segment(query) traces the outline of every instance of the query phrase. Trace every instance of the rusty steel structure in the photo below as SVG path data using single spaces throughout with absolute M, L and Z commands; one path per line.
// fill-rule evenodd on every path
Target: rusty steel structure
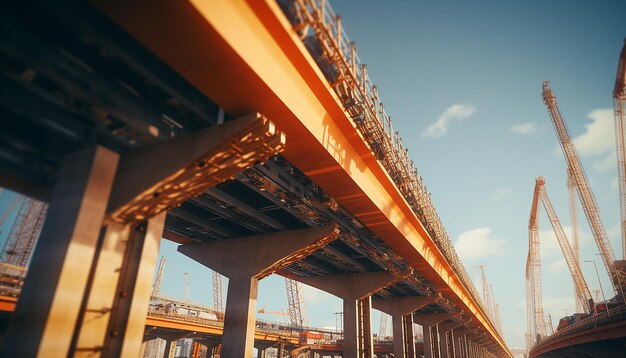
M 539 217 L 539 203 L 540 183 L 538 178 L 535 185 L 532 202 L 528 227 L 529 237 L 529 249 L 526 264 L 526 292 L 527 314 L 527 350 L 528 350 L 547 335 L 546 327 L 544 317 L 542 293 L 539 231 L 538 229 L 539 225 L 538 221 Z
M 166 257 L 162 256 L 159 263 L 155 280 L 153 287 L 151 298 L 159 297 L 160 295 L 160 291 L 163 280 L 164 274 L 164 270 L 166 262 Z
M 579 263 L 563 229 L 546 191 L 545 186 L 545 180 L 541 177 L 536 180 L 539 187 L 539 195 L 549 220 L 552 226 L 568 267 L 571 274 L 575 289 L 577 298 L 585 313 L 589 313 L 593 303 L 591 292 L 584 277 Z
M 308 326 L 308 318 L 306 312 L 305 301 L 304 303 L 303 287 L 301 283 L 295 280 L 289 278 L 285 278 L 285 283 L 287 296 L 288 306 L 290 321 L 293 326 L 299 327 Z
M 419 219 L 448 263 L 453 267 L 459 278 L 483 313 L 487 312 L 478 293 L 458 256 L 434 206 L 430 195 L 398 132 L 393 129 L 391 118 L 385 110 L 377 88 L 373 83 L 367 73 L 367 67 L 358 57 L 355 43 L 350 41 L 341 24 L 341 17 L 335 13 L 327 0 L 285 0 L 279 2 L 296 31 L 322 71 L 361 135 L 398 188 L 407 202 Z
M 544 81 L 542 85 L 542 98 L 547 108 L 565 158 L 577 188 L 578 195 L 605 267 L 610 277 L 614 292 L 620 295 L 623 302 L 623 293 L 620 287 L 619 277 L 615 268 L 615 256 L 603 224 L 599 215 L 598 205 L 594 196 L 568 129 L 558 107 L 555 95 L 549 85 L 549 81 Z
M 47 207 L 45 203 L 27 197 L 22 203 L 1 254 L 0 260 L 20 267 L 27 267 L 29 261 L 33 250 L 38 238 L 46 215 Z
M 613 95 L 615 126 L 617 161 L 617 165 L 619 188 L 621 221 L 620 224 L 622 236 L 622 258 L 626 260 L 626 161 L 626 124 L 624 114 L 626 107 L 626 38 L 623 47 L 621 51 L 618 65 Z
M 572 174 L 572 170 L 568 168 L 567 175 L 567 183 L 569 198 L 570 215 L 571 235 L 571 243 L 574 256 L 577 261 L 580 261 L 579 235 L 578 228 L 578 223 L 576 201 L 576 188 Z M 583 307 L 578 299 L 575 299 L 575 306 L 576 312 L 581 312 L 583 309 Z M 575 297 L 580 297 L 581 293 L 577 291 L 577 286 L 574 286 L 574 293 Z

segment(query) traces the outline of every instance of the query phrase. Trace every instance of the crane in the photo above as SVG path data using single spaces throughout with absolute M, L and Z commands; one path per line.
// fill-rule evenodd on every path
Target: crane
M 386 313 L 382 312 L 381 313 L 380 323 L 379 330 L 378 339 L 381 340 L 385 337 L 387 336 L 387 326 L 388 316 Z
M 26 197 L 23 201 L 3 249 L 0 259 L 8 263 L 21 267 L 27 267 L 31 255 L 38 238 L 46 215 L 47 207 L 45 203 Z
M 213 305 L 217 315 L 218 315 L 218 318 L 223 319 L 223 315 L 224 310 L 223 303 L 223 276 L 216 271 L 212 271 L 213 300 Z
M 538 178 L 535 184 L 533 198 L 531 208 L 528 228 L 529 236 L 529 249 L 526 264 L 526 290 L 527 312 L 527 349 L 529 349 L 547 335 L 546 327 L 544 319 L 544 314 L 542 297 L 541 276 L 540 247 L 538 226 L 539 208 L 539 198 L 540 186 Z
M 615 127 L 616 143 L 617 165 L 619 188 L 621 220 L 622 244 L 622 258 L 626 261 L 626 165 L 625 161 L 626 157 L 626 125 L 624 117 L 624 113 L 626 105 L 626 39 L 624 39 L 624 45 L 621 51 L 618 65 L 613 95 Z
M 576 189 L 571 168 L 568 168 L 567 175 L 567 184 L 569 196 L 570 215 L 570 219 L 572 234 L 572 247 L 574 254 L 575 259 L 580 262 L 579 238 L 578 231 L 577 211 L 576 206 Z M 581 312 L 583 309 L 583 307 L 578 299 L 575 299 L 575 306 L 576 312 Z M 574 286 L 574 291 L 575 297 L 579 297 L 581 293 L 577 292 L 577 288 L 578 287 Z
M 484 265 L 480 265 L 477 267 L 481 270 L 482 276 L 483 300 L 483 302 L 487 311 L 488 316 L 490 317 L 493 322 L 494 320 L 494 316 L 492 308 L 490 293 L 489 294 L 489 289 L 484 268 Z
M 270 301 L 266 301 L 264 305 L 257 311 L 257 313 L 262 314 L 269 314 L 276 315 L 281 317 L 283 321 L 285 324 L 285 317 L 290 316 L 290 314 L 284 310 L 282 309 L 279 311 L 267 310 L 265 309 L 269 302 Z
M 576 258 L 567 238 L 545 189 L 545 180 L 541 177 L 536 179 L 539 186 L 539 194 L 549 220 L 552 226 L 570 272 L 573 280 L 577 297 L 585 312 L 588 313 L 593 303 L 593 299 L 590 291 L 582 273 L 579 262 Z
M 492 284 L 489 284 L 490 298 L 492 304 L 492 308 L 491 309 L 494 315 L 493 319 L 496 325 L 496 327 L 499 333 L 502 334 L 502 330 L 501 319 L 500 315 L 499 306 L 496 302 Z
M 186 294 L 185 298 L 187 303 L 191 302 L 190 301 L 189 288 L 189 276 L 188 272 L 186 272 L 184 273 L 185 279 L 185 294 Z
M 151 295 L 153 299 L 159 296 L 164 273 L 164 269 L 166 262 L 166 257 L 162 256 L 160 260 L 154 285 L 153 286 L 152 295 Z
M 285 282 L 287 295 L 289 312 L 290 320 L 291 325 L 298 327 L 308 326 L 308 321 L 306 313 L 303 295 L 303 288 L 300 282 L 293 280 L 289 278 L 285 278 Z
M 18 204 L 19 202 L 23 200 L 23 197 L 19 196 L 15 196 L 11 201 L 6 208 L 2 213 L 0 216 L 0 232 L 1 234 L 1 229 L 4 224 L 8 218 L 10 214 L 14 211 Z
M 554 94 L 549 85 L 549 81 L 543 81 L 542 88 L 542 98 L 548 110 L 567 164 L 571 171 L 582 206 L 607 271 L 611 279 L 615 293 L 620 293 L 621 301 L 625 301 L 620 286 L 619 278 L 614 264 L 615 256 L 604 227 L 600 219 L 598 207 L 576 150 L 567 127 L 561 114 Z

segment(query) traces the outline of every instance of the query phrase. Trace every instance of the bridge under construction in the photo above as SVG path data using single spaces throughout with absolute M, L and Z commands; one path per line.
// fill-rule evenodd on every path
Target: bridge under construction
M 162 356 L 169 357 L 175 340 L 194 338 L 193 356 L 252 357 L 255 347 L 261 357 L 271 346 L 280 357 L 340 356 L 345 357 L 514 357 L 503 338 L 499 307 L 483 270 L 482 296 L 459 259 L 419 172 L 393 125 L 377 89 L 333 9 L 327 0 L 169 1 L 74 0 L 64 3 L 45 0 L 7 5 L 0 15 L 0 83 L 3 95 L 0 99 L 0 185 L 27 198 L 9 205 L 19 213 L 2 255 L 0 312 L 2 341 L 0 357 L 137 357 L 145 354 L 146 342 L 159 338 L 168 342 Z M 160 292 L 165 260 L 157 261 L 162 238 L 177 243 L 179 253 L 213 270 L 214 307 L 204 306 L 161 296 Z M 334 331 L 308 326 L 301 284 L 310 285 L 343 300 L 341 327 Z M 289 323 L 283 326 L 256 319 L 259 281 L 274 274 L 285 277 Z M 391 318 L 392 339 L 374 339 L 371 314 L 375 308 Z M 534 356 L 555 350 L 541 348 L 543 336 L 535 340 Z M 229 278 L 226 300 L 222 299 L 222 277 Z M 608 271 L 619 288 L 621 270 Z

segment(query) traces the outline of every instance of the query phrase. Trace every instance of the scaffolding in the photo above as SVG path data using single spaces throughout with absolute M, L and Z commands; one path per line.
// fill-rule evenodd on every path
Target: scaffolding
M 485 316 L 487 311 L 481 302 L 480 296 L 463 266 L 432 202 L 430 194 L 403 144 L 398 132 L 394 131 L 390 117 L 385 110 L 377 89 L 367 74 L 367 66 L 361 62 L 356 52 L 356 45 L 351 42 L 342 28 L 340 16 L 336 15 L 327 0 L 282 0 L 278 2 L 296 31 L 322 71 L 361 135 L 376 158 L 382 165 L 426 230 L 448 263 L 454 270 L 463 285 Z

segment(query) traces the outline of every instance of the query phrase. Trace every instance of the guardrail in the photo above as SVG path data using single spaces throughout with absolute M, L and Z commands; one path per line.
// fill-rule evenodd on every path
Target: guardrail
M 626 304 L 614 308 L 600 314 L 589 317 L 576 323 L 558 330 L 551 335 L 543 339 L 531 348 L 531 352 L 540 348 L 544 347 L 557 341 L 564 337 L 569 336 L 573 334 L 582 332 L 593 329 L 599 326 L 605 325 L 613 322 L 617 322 L 626 320 Z

